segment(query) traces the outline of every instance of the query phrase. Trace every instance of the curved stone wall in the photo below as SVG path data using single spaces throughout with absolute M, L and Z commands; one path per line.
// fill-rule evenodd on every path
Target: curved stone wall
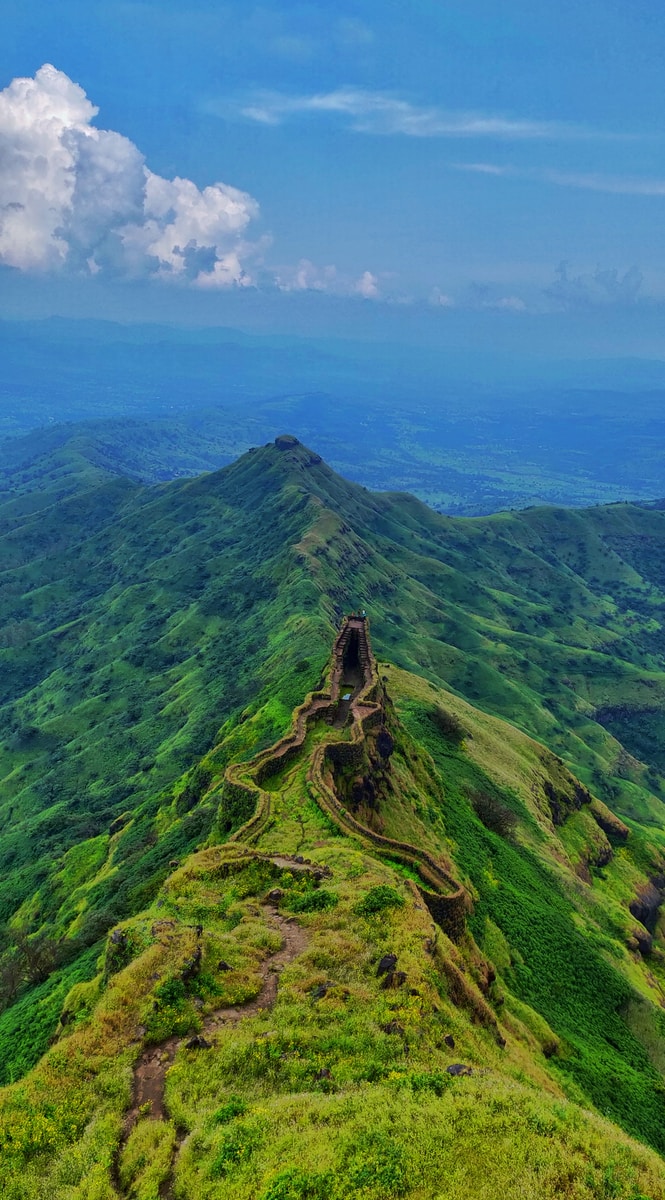
M 324 719 L 331 725 L 340 713 L 342 704 L 348 704 L 351 720 L 350 741 L 331 740 L 320 743 L 313 751 L 307 774 L 309 794 L 334 824 L 344 833 L 355 837 L 375 850 L 415 870 L 422 881 L 418 890 L 434 919 L 452 938 L 459 939 L 464 931 L 466 914 L 470 907 L 470 896 L 431 853 L 413 845 L 380 835 L 358 821 L 341 803 L 335 791 L 331 766 L 336 759 L 354 756 L 361 751 L 369 731 L 385 723 L 384 694 L 371 648 L 367 618 L 353 614 L 345 619 L 333 646 L 329 692 L 312 692 L 295 712 L 292 730 L 272 746 L 256 755 L 252 762 L 230 764 L 225 773 L 223 788 L 242 790 L 255 804 L 254 815 L 228 839 L 232 842 L 252 842 L 260 835 L 270 818 L 271 796 L 259 786 L 296 757 L 303 745 L 310 723 Z M 361 677 L 349 701 L 340 701 L 340 693 L 352 640 L 354 669 Z

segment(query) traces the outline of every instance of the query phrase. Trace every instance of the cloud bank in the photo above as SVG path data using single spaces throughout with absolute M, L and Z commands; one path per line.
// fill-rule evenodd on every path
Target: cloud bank
M 633 266 L 622 274 L 615 268 L 605 269 L 599 267 L 592 273 L 570 276 L 567 262 L 562 262 L 557 269 L 555 281 L 544 291 L 547 297 L 566 310 L 613 305 L 624 306 L 634 304 L 638 299 L 643 280 L 643 276 L 637 266 Z
M 301 259 L 295 267 L 290 266 L 278 268 L 270 282 L 283 292 L 315 291 L 340 296 L 354 296 L 372 300 L 385 298 L 381 290 L 378 277 L 366 269 L 358 279 L 341 272 L 333 265 L 319 266 L 308 259 Z
M 17 78 L 0 95 L 0 263 L 24 271 L 70 270 L 94 274 L 104 270 L 131 277 L 149 277 L 185 282 L 202 289 L 252 285 L 250 265 L 259 247 L 245 239 L 248 226 L 259 214 L 259 205 L 249 194 L 221 182 L 200 189 L 190 180 L 177 177 L 169 181 L 149 171 L 138 148 L 122 134 L 97 128 L 91 123 L 99 111 L 69 77 L 47 63 L 31 78 Z

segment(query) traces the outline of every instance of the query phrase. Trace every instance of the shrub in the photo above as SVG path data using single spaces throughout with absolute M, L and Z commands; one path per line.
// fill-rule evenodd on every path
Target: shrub
M 497 799 L 482 791 L 478 791 L 470 794 L 470 801 L 478 817 L 486 828 L 506 839 L 510 839 L 514 833 L 517 823 L 517 816 L 510 808 Z
M 176 813 L 181 816 L 190 811 L 200 800 L 208 788 L 212 780 L 212 772 L 206 767 L 199 765 L 191 772 L 185 785 L 176 800 Z
M 302 913 L 324 911 L 335 907 L 338 903 L 339 898 L 337 894 L 323 889 L 319 890 L 310 889 L 300 893 L 295 892 L 285 897 L 283 907 L 294 913 Z
M 361 1134 L 347 1155 L 344 1174 L 345 1194 L 359 1194 L 378 1200 L 386 1200 L 390 1197 L 399 1197 L 405 1194 L 409 1188 L 405 1158 L 403 1150 L 387 1133 L 377 1131 Z
M 404 1077 L 404 1083 L 408 1084 L 414 1092 L 428 1091 L 432 1091 L 437 1097 L 441 1097 L 453 1081 L 451 1076 L 446 1073 L 438 1071 L 432 1072 L 415 1072 Z
M 455 714 L 437 705 L 431 708 L 429 712 L 430 719 L 439 733 L 447 740 L 458 746 L 467 734 L 467 731 L 461 723 Z
M 120 971 L 131 962 L 135 955 L 141 948 L 132 929 L 113 929 L 108 936 L 105 949 L 104 972 L 106 978 Z
M 169 978 L 155 988 L 154 995 L 159 1004 L 175 1008 L 181 1007 L 185 1000 L 186 995 L 184 982 L 180 979 L 174 978 Z
M 228 1099 L 213 1115 L 213 1120 L 219 1124 L 226 1124 L 238 1116 L 244 1115 L 247 1110 L 247 1103 L 243 1098 L 233 1094 Z
M 259 1146 L 261 1139 L 260 1132 L 256 1125 L 249 1122 L 238 1121 L 225 1133 L 211 1167 L 211 1175 L 218 1177 L 223 1177 L 230 1173 L 234 1167 L 248 1160 Z
M 305 1171 L 299 1168 L 289 1168 L 277 1174 L 263 1195 L 262 1200 L 328 1200 L 332 1193 L 333 1182 L 330 1173 L 314 1173 Z
M 359 916 L 370 917 L 391 908 L 403 907 L 404 899 L 395 889 L 388 885 L 377 885 L 368 891 L 363 899 L 356 904 L 354 910 Z

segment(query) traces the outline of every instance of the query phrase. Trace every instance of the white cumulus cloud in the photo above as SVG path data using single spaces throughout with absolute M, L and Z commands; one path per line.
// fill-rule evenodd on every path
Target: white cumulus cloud
M 286 292 L 305 291 L 344 292 L 345 288 L 344 282 L 335 266 L 329 265 L 321 267 L 315 264 L 309 259 L 303 258 L 298 262 L 297 266 L 282 268 L 275 274 L 275 282 L 279 289 Z
M 92 123 L 98 112 L 81 87 L 48 63 L 31 78 L 16 78 L 0 95 L 0 263 L 21 270 L 79 269 L 96 275 L 100 270 L 183 281 L 205 289 L 252 284 L 249 263 L 259 247 L 245 238 L 249 224 L 259 215 L 258 203 L 248 194 L 221 182 L 200 189 L 187 178 L 164 179 L 147 169 L 142 153 L 130 140 L 116 132 L 97 129 Z
M 376 299 L 380 295 L 377 277 L 366 269 L 354 285 L 354 291 L 359 295 L 366 299 Z
M 364 271 L 357 279 L 332 265 L 320 266 L 308 259 L 302 258 L 295 267 L 289 266 L 279 268 L 275 273 L 273 281 L 281 291 L 288 292 L 317 291 L 341 297 L 360 297 L 364 299 L 378 299 L 383 298 L 377 277 L 368 270 Z

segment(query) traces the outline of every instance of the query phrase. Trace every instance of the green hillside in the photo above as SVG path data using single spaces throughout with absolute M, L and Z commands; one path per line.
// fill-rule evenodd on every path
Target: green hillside
M 72 490 L 72 475 L 77 476 L 78 486 L 93 484 L 100 474 L 119 475 L 145 483 L 155 483 L 178 477 L 190 477 L 231 462 L 254 440 L 260 440 L 259 424 L 250 417 L 240 417 L 232 410 L 222 408 L 188 416 L 187 420 L 173 418 L 94 420 L 48 425 L 0 442 L 0 503 L 21 497 L 28 493 L 44 498 L 57 492 L 59 480 Z
M 625 504 L 576 512 L 543 508 L 468 520 L 440 517 L 406 494 L 373 494 L 338 477 L 305 446 L 281 438 L 211 475 L 149 487 L 114 476 L 82 454 L 75 464 L 50 451 L 22 492 L 0 503 L 2 749 L 0 755 L 1 1070 L 7 1088 L 1 1097 L 7 1195 L 77 1197 L 181 1197 L 451 1196 L 665 1196 L 665 1166 L 595 1113 L 664 1155 L 665 972 L 659 912 L 664 873 L 665 512 Z M 333 824 L 308 789 L 308 771 L 327 726 L 313 725 L 296 759 L 267 782 L 271 816 L 241 856 L 226 839 L 251 816 L 250 792 L 224 781 L 230 764 L 247 762 L 288 730 L 293 709 L 325 682 L 332 640 L 345 611 L 367 609 L 394 752 L 378 777 L 369 743 L 356 778 L 343 772 L 334 783 L 365 827 L 438 856 L 469 897 L 465 933 L 454 942 L 413 898 L 414 869 Z M 178 1048 L 161 1114 L 148 1110 L 122 1135 L 141 1048 L 194 1032 L 234 1006 L 210 1052 Z M 290 949 L 274 1008 L 254 1012 L 274 955 Z M 395 952 L 409 982 L 392 994 L 376 978 L 377 960 Z M 332 872 L 317 888 L 282 859 L 303 854 Z M 277 885 L 287 897 L 274 911 L 261 898 Z M 374 912 L 372 895 L 398 898 Z M 447 1074 L 458 1058 L 473 1075 Z

